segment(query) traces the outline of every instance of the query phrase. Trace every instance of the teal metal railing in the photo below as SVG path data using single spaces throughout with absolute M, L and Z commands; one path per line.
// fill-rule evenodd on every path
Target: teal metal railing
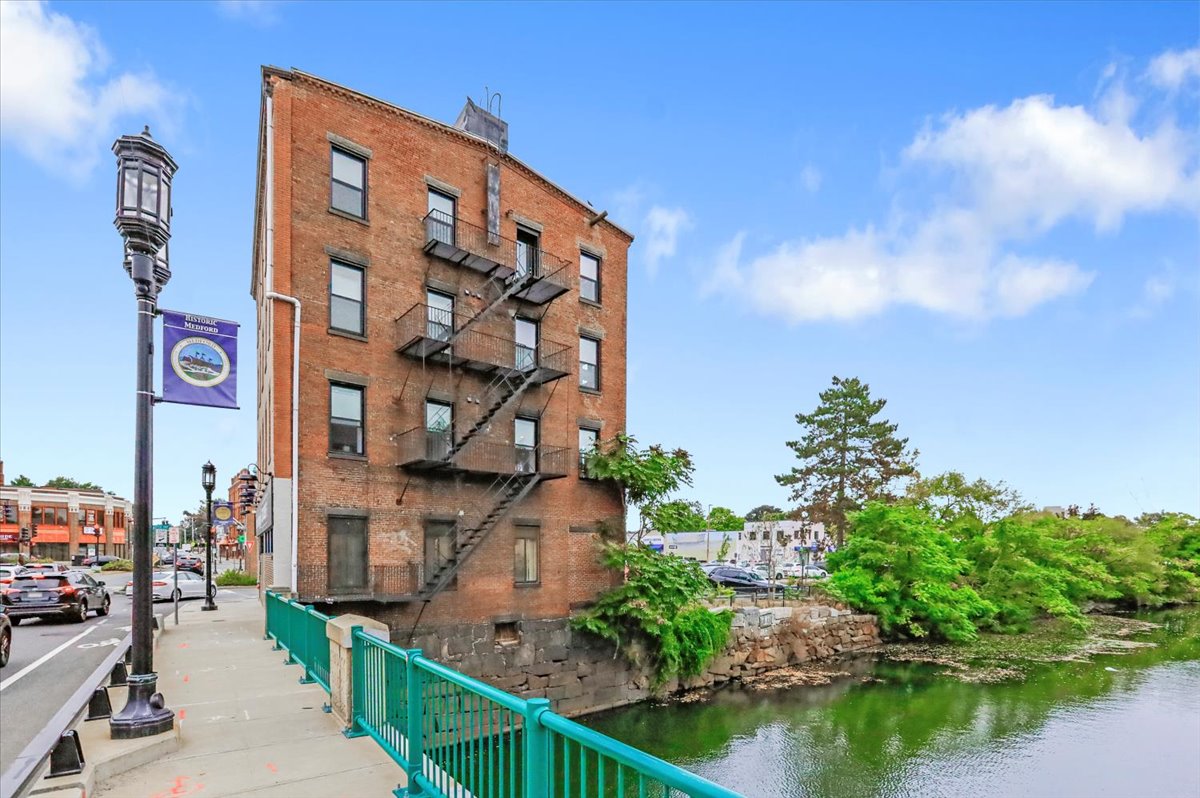
M 315 682 L 321 685 L 328 694 L 330 690 L 330 650 L 326 632 L 326 624 L 331 618 L 310 607 L 270 591 L 266 591 L 266 637 L 275 640 L 277 649 L 286 651 L 288 655 L 287 664 L 301 664 L 305 672 L 302 682 Z
M 583 798 L 607 796 L 692 796 L 696 798 L 737 798 L 737 793 L 553 713 L 547 698 L 522 699 L 471 678 L 424 657 L 419 649 L 401 649 L 356 627 L 352 631 L 353 703 L 350 736 L 370 735 L 406 771 L 411 795 L 495 798 Z

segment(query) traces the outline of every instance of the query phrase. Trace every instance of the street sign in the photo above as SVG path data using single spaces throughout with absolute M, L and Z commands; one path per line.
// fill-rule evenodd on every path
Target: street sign
M 239 533 L 237 542 L 240 544 L 244 544 L 246 541 L 246 537 L 244 534 L 240 534 Z
M 167 529 L 158 527 L 154 527 L 155 537 L 155 544 L 165 544 L 167 541 Z
M 212 514 L 215 526 L 225 528 L 235 523 L 232 504 L 227 501 L 214 501 L 212 509 Z
M 159 530 L 166 531 L 171 527 L 169 521 L 160 521 L 162 522 L 155 523 L 152 528 L 157 531 Z
M 178 544 L 180 541 L 180 532 L 179 527 L 173 526 L 169 528 L 167 542 L 170 544 Z

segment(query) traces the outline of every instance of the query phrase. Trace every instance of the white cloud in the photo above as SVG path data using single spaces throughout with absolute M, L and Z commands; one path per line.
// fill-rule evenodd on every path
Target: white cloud
M 221 13 L 230 18 L 239 19 L 262 25 L 270 25 L 276 23 L 279 18 L 279 10 L 285 0 L 217 0 L 217 6 Z
M 1168 50 L 1151 61 L 1146 71 L 1146 75 L 1153 83 L 1161 88 L 1171 91 L 1177 90 L 1190 80 L 1200 79 L 1200 47 L 1182 51 Z
M 50 11 L 45 2 L 6 2 L 0 2 L 0 135 L 28 156 L 56 172 L 79 178 L 89 172 L 107 151 L 117 121 L 133 115 L 132 127 L 140 128 L 143 121 L 166 122 L 172 102 L 170 93 L 152 74 L 125 72 L 104 80 L 110 59 L 96 32 L 65 15 Z
M 801 183 L 807 192 L 812 193 L 816 193 L 820 188 L 822 180 L 822 174 L 813 164 L 806 164 L 803 168 L 800 175 Z
M 647 268 L 651 275 L 656 274 L 661 259 L 673 257 L 676 253 L 680 233 L 690 229 L 692 225 L 691 218 L 685 209 L 677 207 L 671 208 L 655 205 L 650 208 L 645 217 L 644 224 L 648 233 L 648 240 L 645 246 L 645 257 Z
M 1174 269 L 1169 265 L 1164 270 L 1147 278 L 1144 283 L 1141 295 L 1138 301 L 1129 312 L 1135 318 L 1145 318 L 1153 315 L 1154 311 L 1171 299 L 1176 292 L 1178 285 Z
M 927 208 L 893 210 L 883 225 L 850 229 L 839 235 L 788 241 L 742 262 L 747 237 L 741 232 L 721 249 L 704 293 L 723 291 L 740 296 L 757 308 L 792 322 L 856 319 L 878 314 L 894 306 L 910 306 L 953 317 L 972 319 L 1022 315 L 1051 300 L 1084 291 L 1095 276 L 1067 259 L 1014 254 L 1012 245 L 1029 242 L 1067 220 L 1078 219 L 1107 234 L 1117 229 L 1127 215 L 1181 208 L 1193 212 L 1200 206 L 1200 177 L 1194 131 L 1181 131 L 1168 119 L 1147 130 L 1135 129 L 1131 121 L 1137 106 L 1113 68 L 1106 73 L 1108 84 L 1095 109 L 1057 104 L 1051 96 L 1040 95 L 1019 99 L 1004 107 L 987 106 L 945 116 L 925 126 L 903 152 L 901 178 L 944 178 Z

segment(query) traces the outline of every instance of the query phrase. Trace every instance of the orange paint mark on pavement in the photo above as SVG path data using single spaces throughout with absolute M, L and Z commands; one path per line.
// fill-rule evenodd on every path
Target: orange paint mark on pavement
M 154 793 L 148 798 L 168 798 L 194 795 L 204 790 L 205 784 L 197 782 L 189 784 L 193 777 L 183 775 L 175 777 L 173 786 L 167 790 Z
M 179 644 L 178 648 L 186 648 L 190 645 L 189 644 L 185 642 Z
M 178 719 L 183 720 L 186 716 L 186 708 L 181 708 L 177 714 Z
M 182 680 L 184 683 L 188 683 L 190 680 L 190 675 L 185 674 Z
M 266 767 L 273 773 L 279 772 L 277 766 L 272 763 L 267 763 Z

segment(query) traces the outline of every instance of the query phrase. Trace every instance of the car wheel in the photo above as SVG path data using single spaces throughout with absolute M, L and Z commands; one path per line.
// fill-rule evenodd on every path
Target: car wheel
M 209 587 L 208 592 L 208 596 L 211 598 L 215 598 L 217 591 L 217 586 L 214 584 Z
M 5 666 L 9 663 L 11 648 L 11 631 L 5 630 L 0 636 L 0 668 Z
M 11 625 L 15 627 L 20 625 L 23 619 L 18 617 L 10 617 Z
M 80 601 L 79 608 L 75 617 L 75 622 L 80 623 L 84 621 L 89 610 L 86 599 Z
M 777 572 L 775 578 L 779 580 L 780 580 L 784 578 L 784 574 L 781 572 Z
M 105 596 L 101 607 L 96 610 L 97 617 L 107 616 L 110 611 L 111 600 L 109 596 Z
M 173 602 L 177 602 L 182 598 L 182 594 L 180 589 L 176 588 L 173 593 L 171 599 Z

